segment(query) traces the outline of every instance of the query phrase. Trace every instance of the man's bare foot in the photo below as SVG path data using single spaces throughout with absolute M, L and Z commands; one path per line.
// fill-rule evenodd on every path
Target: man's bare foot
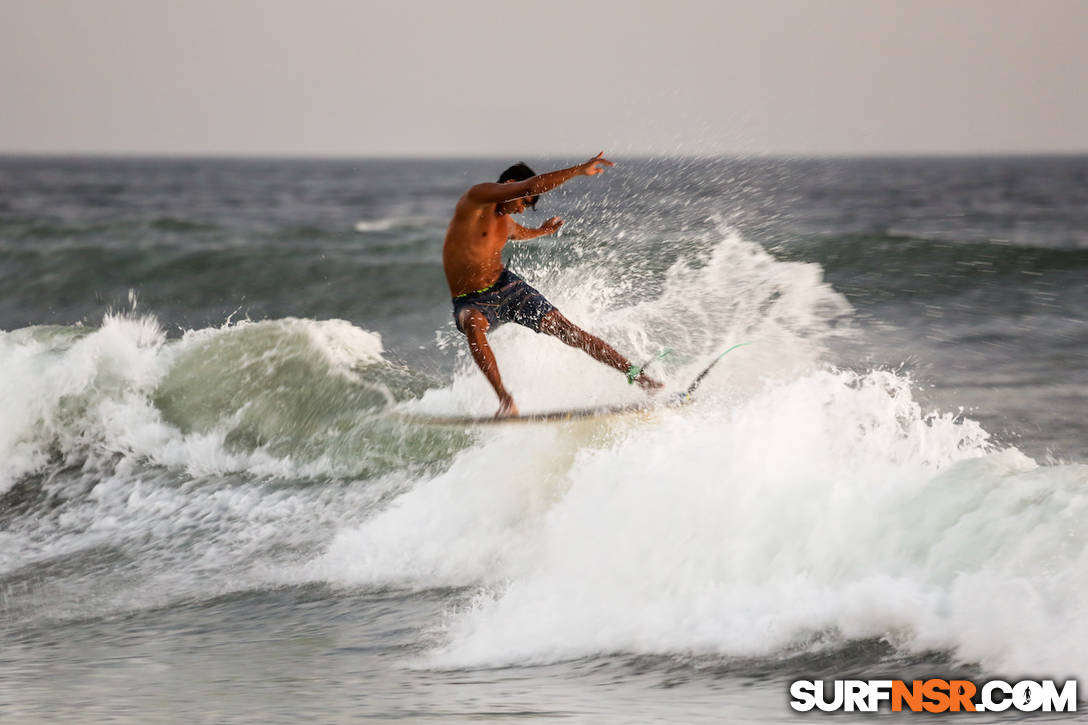
M 633 379 L 637 384 L 650 394 L 654 394 L 659 390 L 665 386 L 662 383 L 651 378 L 643 372 Z
M 519 415 L 519 410 L 512 396 L 508 395 L 500 398 L 500 407 L 495 415 L 496 418 L 515 417 Z

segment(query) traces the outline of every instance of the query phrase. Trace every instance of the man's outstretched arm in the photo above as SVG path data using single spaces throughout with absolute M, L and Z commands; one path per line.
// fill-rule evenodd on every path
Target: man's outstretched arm
M 514 228 L 510 238 L 519 241 L 534 239 L 556 232 L 563 225 L 563 220 L 558 217 L 552 217 L 541 225 L 539 228 L 528 228 L 516 223 L 511 220 Z
M 485 183 L 476 185 L 469 189 L 467 195 L 472 201 L 482 204 L 500 203 L 524 197 L 540 195 L 557 187 L 577 176 L 592 176 L 603 172 L 605 167 L 612 167 L 614 163 L 604 158 L 602 152 L 595 157 L 584 163 L 565 169 L 544 173 L 519 182 L 497 183 Z

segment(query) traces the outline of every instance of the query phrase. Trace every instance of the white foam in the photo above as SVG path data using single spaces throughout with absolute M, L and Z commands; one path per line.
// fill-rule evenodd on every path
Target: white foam
M 184 431 L 165 419 L 155 400 L 168 376 L 186 376 L 179 364 L 197 365 L 189 391 L 195 395 L 246 365 L 263 365 L 270 371 L 283 367 L 291 356 L 307 361 L 317 372 L 358 380 L 358 369 L 381 360 L 381 338 L 341 320 L 314 321 L 289 319 L 229 325 L 190 332 L 180 340 L 168 342 L 154 316 L 107 315 L 100 328 L 31 328 L 0 334 L 0 366 L 6 371 L 0 382 L 0 394 L 5 402 L 5 414 L 0 421 L 0 493 L 21 477 L 44 470 L 52 457 L 83 462 L 92 467 L 119 454 L 124 458 L 186 469 L 193 476 L 242 470 L 256 475 L 310 475 L 322 472 L 321 462 L 299 464 L 259 449 L 241 453 L 223 444 L 247 400 L 231 408 L 208 410 L 209 424 Z M 232 390 L 229 395 L 245 395 L 245 390 Z M 260 377 L 253 384 L 260 390 Z
M 768 656 L 850 638 L 881 637 L 905 651 L 945 648 L 988 668 L 1036 676 L 1086 673 L 1087 546 L 1081 523 L 1088 512 L 1088 467 L 1040 467 L 1014 450 L 995 451 L 977 423 L 921 409 L 908 378 L 887 371 L 845 372 L 827 365 L 823 344 L 849 309 L 813 265 L 780 263 L 735 235 L 727 235 L 704 257 L 674 264 L 659 297 L 642 297 L 596 269 L 559 270 L 532 280 L 571 317 L 642 360 L 668 343 L 687 355 L 660 364 L 656 373 L 675 386 L 687 381 L 709 355 L 739 341 L 755 343 L 729 355 L 704 384 L 697 404 L 649 418 L 483 431 L 439 474 L 392 473 L 345 485 L 278 488 L 263 478 L 328 476 L 334 465 L 323 458 L 298 461 L 263 446 L 229 446 L 226 437 L 281 383 L 290 394 L 294 368 L 330 384 L 353 380 L 382 354 L 380 338 L 346 323 L 281 320 L 198 331 L 169 342 L 151 317 L 108 317 L 97 330 L 35 328 L 0 335 L 0 397 L 7 407 L 0 423 L 0 489 L 69 460 L 82 466 L 92 492 L 5 535 L 0 570 L 100 545 L 127 545 L 141 579 L 139 596 L 119 591 L 78 592 L 71 607 L 137 606 L 195 591 L 205 594 L 262 581 L 322 580 L 345 586 L 469 587 L 479 593 L 470 606 L 453 613 L 430 665 L 457 666 L 546 661 L 613 651 Z M 493 338 L 500 365 L 524 410 L 611 401 L 642 395 L 618 374 L 545 337 L 508 325 Z M 421 407 L 488 412 L 496 404 L 485 380 L 466 358 L 449 387 L 428 393 Z M 321 541 L 334 530 L 332 543 L 307 567 L 279 569 L 273 551 L 299 551 Z M 163 414 L 170 391 L 181 391 L 177 421 Z M 199 531 L 200 557 L 184 541 Z M 291 423 L 293 435 L 310 423 L 305 416 Z M 256 423 L 277 421 L 273 405 Z
M 303 325 L 303 329 L 314 345 L 323 355 L 335 372 L 355 378 L 354 372 L 356 368 L 381 361 L 383 349 L 380 334 L 363 330 L 344 320 L 313 321 Z
M 390 217 L 378 219 L 357 221 L 354 227 L 357 232 L 364 233 L 371 232 L 386 231 L 405 221 L 405 220 L 395 217 Z
M 844 312 L 845 302 L 822 282 L 818 267 L 780 264 L 733 235 L 701 263 L 680 263 L 671 268 L 662 299 L 615 307 L 608 286 L 592 279 L 554 297 L 570 318 L 593 319 L 604 336 L 644 355 L 655 351 L 639 330 L 664 329 L 691 314 L 700 320 L 686 344 L 704 352 L 742 340 L 756 343 L 733 354 L 707 382 L 700 403 L 679 412 L 664 411 L 653 419 L 486 431 L 442 475 L 421 482 L 367 522 L 340 531 L 312 575 L 346 585 L 477 586 L 479 594 L 465 610 L 451 613 L 444 644 L 427 660 L 431 666 L 470 666 L 551 661 L 612 651 L 767 656 L 855 638 L 882 638 L 907 653 L 939 648 L 992 670 L 1038 675 L 1088 672 L 1083 618 L 1088 592 L 1080 574 L 1088 557 L 1088 541 L 1078 524 L 1088 513 L 1088 467 L 1040 468 L 1016 450 L 996 450 L 981 427 L 969 419 L 922 410 L 907 377 L 887 371 L 847 372 L 826 366 L 822 344 Z M 613 372 L 532 333 L 504 328 L 494 338 L 500 365 L 523 408 L 613 399 L 626 389 Z M 484 412 L 489 389 L 468 364 L 449 389 L 435 392 L 423 404 Z M 698 366 L 692 361 L 666 371 L 675 385 Z
M 366 524 L 342 531 L 319 563 L 316 576 L 347 584 L 395 583 L 420 587 L 482 585 L 474 605 L 451 618 L 446 643 L 430 660 L 434 666 L 468 666 L 549 661 L 604 652 L 713 653 L 729 656 L 773 656 L 815 639 L 883 638 L 905 651 L 944 649 L 996 671 L 1082 673 L 1088 666 L 1081 644 L 1088 591 L 1078 574 L 1088 555 L 1078 522 L 1088 513 L 1088 467 L 1041 468 L 1015 451 L 988 451 L 985 433 L 970 421 L 922 414 L 906 381 L 886 372 L 862 376 L 823 371 L 772 387 L 728 411 L 712 405 L 595 433 L 584 427 L 515 430 L 483 439 L 442 476 L 419 484 Z
M 33 328 L 0 334 L 0 366 L 8 373 L 0 382 L 6 406 L 0 425 L 0 491 L 32 474 L 44 474 L 38 486 L 60 506 L 38 506 L 10 521 L 0 549 L 0 572 L 32 571 L 37 562 L 102 550 L 110 569 L 96 569 L 98 557 L 61 576 L 37 577 L 4 603 L 34 617 L 90 616 L 163 604 L 180 596 L 208 596 L 241 588 L 261 586 L 276 556 L 298 551 L 325 539 L 330 528 L 356 522 L 390 489 L 404 485 L 404 475 L 395 472 L 354 487 L 327 483 L 343 464 L 332 456 L 298 459 L 260 447 L 229 445 L 228 437 L 237 421 L 251 409 L 255 394 L 284 395 L 292 391 L 265 388 L 278 372 L 297 369 L 312 392 L 325 383 L 360 377 L 365 366 L 381 359 L 380 338 L 342 321 L 279 320 L 195 331 L 169 342 L 152 316 L 110 316 L 97 328 Z M 237 405 L 203 409 L 205 394 L 247 365 L 253 370 L 231 382 L 226 395 L 241 398 Z M 167 380 L 181 395 L 182 420 L 171 421 L 160 406 Z M 322 486 L 282 486 L 282 479 L 322 479 Z

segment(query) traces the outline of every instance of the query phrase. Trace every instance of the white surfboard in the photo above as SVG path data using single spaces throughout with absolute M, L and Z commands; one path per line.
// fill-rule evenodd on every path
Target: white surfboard
M 563 422 L 649 412 L 664 407 L 678 407 L 688 404 L 694 399 L 693 394 L 706 376 L 725 355 L 732 350 L 751 343 L 740 343 L 727 349 L 712 360 L 682 392 L 674 394 L 660 401 L 649 400 L 641 402 L 591 407 L 532 412 L 506 417 L 461 415 L 448 415 L 396 413 L 396 417 L 406 422 L 423 425 L 465 427 L 473 426 Z

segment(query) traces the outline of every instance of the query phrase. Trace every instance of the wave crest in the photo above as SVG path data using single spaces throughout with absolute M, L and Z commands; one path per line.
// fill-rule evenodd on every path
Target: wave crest
M 25 476 L 71 466 L 112 471 L 120 459 L 181 468 L 196 476 L 237 471 L 257 475 L 363 475 L 439 459 L 448 454 L 450 441 L 404 440 L 411 432 L 382 423 L 374 414 L 396 399 L 418 395 L 431 382 L 415 372 L 384 361 L 380 337 L 341 320 L 320 321 L 289 319 L 242 323 L 188 332 L 180 340 L 169 340 L 153 316 L 107 315 L 101 327 L 36 327 L 0 334 L 0 363 L 8 373 L 2 385 L 9 412 L 0 428 L 0 493 Z

